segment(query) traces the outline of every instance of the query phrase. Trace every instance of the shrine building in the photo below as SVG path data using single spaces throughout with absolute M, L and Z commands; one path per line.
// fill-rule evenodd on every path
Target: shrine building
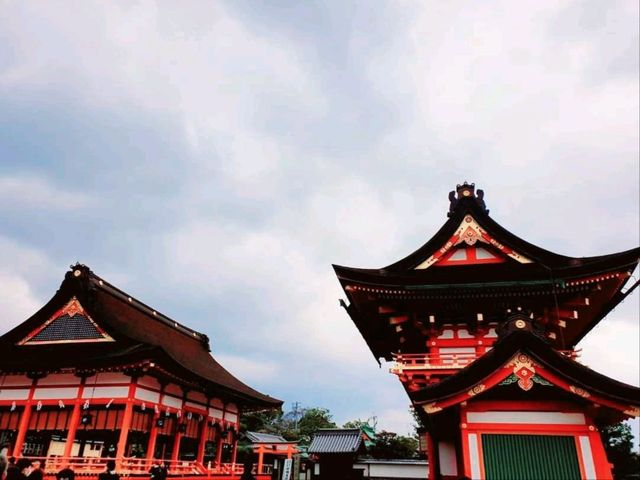
M 103 471 L 108 458 L 115 458 L 120 474 L 146 474 L 157 459 L 164 460 L 172 475 L 229 475 L 240 472 L 235 465 L 237 436 L 242 412 L 279 408 L 282 403 L 247 386 L 222 367 L 211 355 L 208 337 L 178 323 L 125 293 L 93 273 L 87 266 L 77 264 L 71 268 L 54 297 L 29 319 L 0 337 L 0 443 L 11 444 L 10 456 L 43 459 L 47 474 L 69 466 L 82 475 Z
M 580 363 L 576 344 L 639 285 L 630 278 L 639 261 L 640 248 L 596 257 L 576 258 L 556 254 L 526 242 L 496 223 L 489 215 L 482 192 L 466 182 L 451 193 L 448 220 L 428 242 L 407 257 L 381 269 L 368 269 L 333 266 L 349 301 L 343 305 L 377 360 L 394 361 L 391 372 L 397 375 L 426 428 L 430 479 L 612 479 L 612 473 L 598 429 L 640 415 L 640 389 L 602 375 Z M 625 355 L 613 347 L 610 355 Z

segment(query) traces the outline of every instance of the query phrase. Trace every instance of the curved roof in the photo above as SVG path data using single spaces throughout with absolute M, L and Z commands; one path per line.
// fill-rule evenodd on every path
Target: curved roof
M 0 349 L 3 353 L 0 363 L 0 369 L 8 371 L 40 371 L 72 367 L 79 369 L 89 369 L 152 360 L 171 372 L 175 377 L 199 386 L 206 391 L 214 390 L 230 397 L 239 403 L 259 407 L 280 407 L 282 401 L 260 393 L 240 381 L 217 362 L 209 352 L 209 342 L 207 336 L 178 323 L 136 300 L 99 277 L 86 266 L 76 265 L 66 275 L 58 291 L 50 301 L 26 321 L 0 337 Z M 25 339 L 75 296 L 93 320 L 114 340 L 110 342 L 74 342 L 70 343 L 56 342 L 45 345 L 21 345 Z
M 468 283 L 470 277 L 489 279 L 548 278 L 552 275 L 556 278 L 570 278 L 592 273 L 599 273 L 622 268 L 633 270 L 638 263 L 640 256 L 640 247 L 621 252 L 591 257 L 573 257 L 557 254 L 532 244 L 518 237 L 493 220 L 487 211 L 474 195 L 459 198 L 453 208 L 448 219 L 433 237 L 415 251 L 398 261 L 379 269 L 356 268 L 334 265 L 336 273 L 340 279 L 349 280 L 372 284 L 392 286 L 402 284 L 414 285 L 427 282 L 459 282 L 461 276 L 457 266 L 419 269 L 420 265 L 443 248 L 454 235 L 469 214 L 491 238 L 531 261 L 526 263 L 510 262 L 502 264 L 474 265 L 473 272 L 466 272 L 464 277 Z
M 561 354 L 549 344 L 530 331 L 524 330 L 515 330 L 507 334 L 495 343 L 491 350 L 455 374 L 436 383 L 410 393 L 412 400 L 419 404 L 449 399 L 457 395 L 470 391 L 474 386 L 492 376 L 518 352 L 529 354 L 533 360 L 569 384 L 583 389 L 597 396 L 625 406 L 640 406 L 640 388 L 617 381 L 599 373 Z
M 588 257 L 571 257 L 557 254 L 534 245 L 518 237 L 500 225 L 490 217 L 480 190 L 466 183 L 450 194 L 451 205 L 448 219 L 435 235 L 422 246 L 404 258 L 383 268 L 369 269 L 332 265 L 350 303 L 347 311 L 362 334 L 376 358 L 389 358 L 392 351 L 410 351 L 411 342 L 402 343 L 388 326 L 390 308 L 419 315 L 434 314 L 437 322 L 468 321 L 479 312 L 500 322 L 502 312 L 510 307 L 510 303 L 543 315 L 546 308 L 549 312 L 549 329 L 563 328 L 562 334 L 555 332 L 559 347 L 568 348 L 576 344 L 638 285 L 631 286 L 625 293 L 622 289 L 640 259 L 640 248 L 604 255 Z M 478 253 L 484 254 L 485 261 L 479 260 Z M 457 253 L 462 254 L 463 261 L 458 261 Z

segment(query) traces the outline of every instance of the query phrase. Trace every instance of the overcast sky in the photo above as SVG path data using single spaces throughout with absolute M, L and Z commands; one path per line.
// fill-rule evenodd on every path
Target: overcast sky
M 492 217 L 515 234 L 542 247 L 571 256 L 601 255 L 639 245 L 639 183 L 638 1 L 372 2 L 325 1 L 37 2 L 0 1 L 0 334 L 24 320 L 53 296 L 69 265 L 77 260 L 140 300 L 210 337 L 214 356 L 238 377 L 262 391 L 286 401 L 329 408 L 338 422 L 376 416 L 380 427 L 404 433 L 410 430 L 409 402 L 398 380 L 378 365 L 338 301 L 343 295 L 330 264 L 382 268 L 420 247 L 446 220 L 448 192 L 465 179 L 484 189 Z M 583 341 L 585 363 L 607 375 L 638 386 L 639 329 L 637 291 Z

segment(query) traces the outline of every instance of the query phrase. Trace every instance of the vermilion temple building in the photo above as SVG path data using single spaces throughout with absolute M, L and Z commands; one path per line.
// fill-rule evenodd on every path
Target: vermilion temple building
M 379 270 L 333 266 L 350 303 L 345 308 L 376 358 L 395 362 L 391 371 L 399 378 L 427 430 L 430 479 L 612 479 L 612 473 L 599 432 L 601 427 L 640 415 L 640 389 L 607 377 L 579 363 L 576 344 L 639 285 L 629 278 L 638 264 L 640 249 L 594 257 L 574 258 L 553 253 L 520 239 L 490 218 L 482 192 L 466 182 L 450 194 L 449 218 L 431 240 L 403 259 Z M 611 355 L 625 355 L 612 346 Z
M 172 474 L 233 474 L 240 415 L 245 411 L 279 408 L 281 401 L 258 392 L 240 381 L 213 359 L 207 337 L 163 315 L 98 277 L 87 266 L 75 265 L 68 273 L 54 297 L 30 318 L 0 338 L 0 443 L 10 442 L 14 456 L 44 457 L 48 471 L 56 471 L 66 464 L 84 473 L 103 468 L 107 457 L 117 459 L 121 473 L 147 473 L 154 459 L 165 459 Z

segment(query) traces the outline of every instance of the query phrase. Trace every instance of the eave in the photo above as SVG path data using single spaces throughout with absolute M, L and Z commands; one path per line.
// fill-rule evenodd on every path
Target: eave
M 617 381 L 599 373 L 559 353 L 550 345 L 527 331 L 514 331 L 495 343 L 493 349 L 457 373 L 433 385 L 409 393 L 415 405 L 429 405 L 434 409 L 448 408 L 466 400 L 494 386 L 511 372 L 504 366 L 517 355 L 524 354 L 542 367 L 540 374 L 577 395 L 625 412 L 629 416 L 637 416 L 640 412 L 640 388 Z

